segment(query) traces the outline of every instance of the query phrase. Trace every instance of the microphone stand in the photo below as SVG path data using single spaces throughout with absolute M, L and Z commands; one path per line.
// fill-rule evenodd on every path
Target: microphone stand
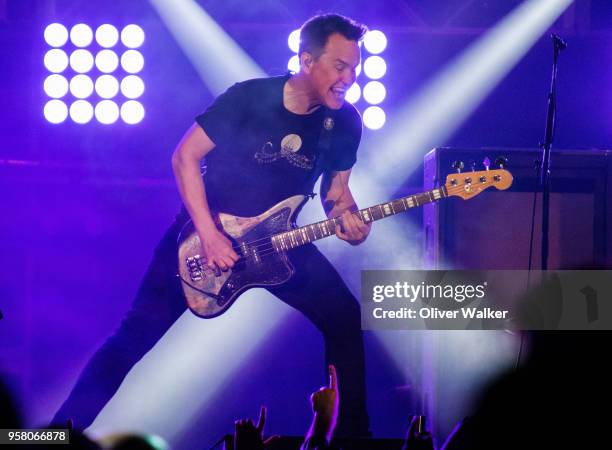
M 549 240 L 549 220 L 550 198 L 550 163 L 551 149 L 555 127 L 556 107 L 556 85 L 558 62 L 558 57 L 561 51 L 567 47 L 567 43 L 555 34 L 551 35 L 553 43 L 553 66 L 550 92 L 548 96 L 547 117 L 544 142 L 540 145 L 543 151 L 540 176 L 540 182 L 542 193 L 542 223 L 541 254 L 541 270 L 547 270 L 548 266 Z

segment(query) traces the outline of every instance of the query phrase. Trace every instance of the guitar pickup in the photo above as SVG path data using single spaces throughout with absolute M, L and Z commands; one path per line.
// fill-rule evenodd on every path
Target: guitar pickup
M 193 282 L 202 280 L 203 276 L 203 269 L 202 260 L 199 254 L 194 256 L 186 258 L 186 265 L 189 272 L 190 278 Z

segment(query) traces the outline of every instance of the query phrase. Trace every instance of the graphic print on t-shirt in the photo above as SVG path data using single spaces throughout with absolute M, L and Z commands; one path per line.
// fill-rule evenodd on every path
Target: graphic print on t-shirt
M 309 157 L 306 155 L 298 154 L 298 152 L 302 146 L 302 140 L 300 136 L 296 134 L 289 134 L 282 138 L 280 144 L 280 151 L 275 151 L 275 147 L 273 143 L 269 141 L 264 144 L 260 150 L 256 152 L 254 156 L 258 163 L 262 164 L 271 163 L 284 157 L 293 166 L 307 170 L 313 169 L 315 157 Z

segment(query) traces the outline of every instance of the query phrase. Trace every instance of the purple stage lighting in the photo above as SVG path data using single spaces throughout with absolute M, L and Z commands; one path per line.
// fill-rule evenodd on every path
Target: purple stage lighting
M 68 115 L 68 109 L 65 103 L 60 100 L 55 99 L 47 102 L 45 106 L 43 111 L 44 115 L 48 122 L 55 124 L 58 124 L 64 122 Z
M 135 99 L 141 96 L 144 92 L 144 84 L 141 78 L 137 76 L 133 75 L 129 75 L 121 81 L 121 93 L 127 98 L 131 99 Z
M 299 59 L 297 55 L 294 55 L 289 59 L 287 67 L 289 71 L 296 73 L 300 71 L 300 63 Z
M 83 100 L 76 100 L 70 107 L 69 111 L 71 119 L 76 123 L 81 124 L 85 124 L 91 121 L 94 114 L 93 108 L 91 104 L 87 101 Z
M 56 74 L 52 74 L 45 79 L 43 87 L 45 92 L 49 97 L 54 98 L 59 98 L 63 97 L 67 94 L 69 87 L 68 81 L 64 76 Z
M 144 108 L 140 102 L 133 100 L 129 100 L 121 106 L 120 114 L 123 121 L 127 124 L 136 124 L 140 122 L 144 117 Z
M 300 31 L 301 30 L 297 29 L 291 32 L 288 37 L 288 45 L 290 49 L 293 53 L 297 54 L 299 50 L 300 35 Z
M 385 60 L 379 56 L 370 56 L 365 60 L 363 69 L 366 75 L 370 78 L 376 80 L 381 78 L 385 75 L 387 68 Z
M 377 81 L 370 81 L 364 86 L 363 91 L 363 97 L 369 104 L 376 105 L 380 103 L 385 99 L 386 95 L 386 91 L 385 87 L 381 82 Z
M 377 130 L 381 128 L 384 124 L 386 120 L 386 116 L 384 110 L 377 106 L 369 106 L 363 113 L 363 119 L 364 125 L 368 128 L 372 130 Z
M 46 44 L 52 48 L 47 50 L 43 58 L 44 65 L 49 72 L 43 82 L 43 90 L 48 98 L 43 110 L 44 116 L 50 123 L 59 124 L 70 118 L 74 123 L 83 124 L 91 122 L 94 116 L 99 123 L 110 124 L 117 122 L 120 116 L 126 124 L 137 124 L 143 120 L 145 113 L 143 105 L 135 100 L 143 95 L 145 88 L 144 81 L 140 76 L 128 75 L 120 79 L 110 74 L 120 68 L 123 73 L 138 74 L 144 68 L 144 57 L 140 51 L 135 50 L 143 45 L 145 37 L 143 29 L 137 25 L 132 24 L 125 27 L 120 31 L 116 26 L 107 23 L 94 27 L 95 33 L 89 25 L 80 22 L 70 27 L 59 23 L 51 23 L 46 26 L 43 34 Z M 69 43 L 69 54 L 61 47 Z M 124 97 L 112 102 L 118 96 Z
M 116 27 L 112 25 L 108 24 L 104 24 L 97 27 L 95 35 L 96 41 L 101 47 L 110 48 L 116 45 L 119 39 L 119 33 Z
M 94 85 L 92 80 L 89 76 L 80 74 L 72 78 L 70 82 L 70 91 L 73 96 L 80 99 L 87 98 L 92 94 L 94 89 Z
M 104 99 L 109 99 L 114 97 L 118 94 L 119 88 L 119 82 L 114 76 L 110 75 L 102 75 L 96 80 L 95 85 L 95 90 L 98 96 Z
M 67 68 L 69 60 L 67 54 L 63 50 L 59 49 L 51 49 L 45 54 L 44 59 L 44 65 L 50 72 L 59 73 L 63 72 Z
M 373 30 L 366 33 L 364 37 L 364 46 L 369 53 L 373 54 L 377 54 L 382 53 L 385 49 L 387 45 L 387 39 L 384 33 L 378 30 Z
M 361 96 L 361 90 L 360 86 L 356 83 L 352 83 L 354 84 L 347 90 L 345 97 L 345 100 L 352 104 L 356 103 L 360 98 Z
M 104 73 L 110 73 L 116 70 L 118 66 L 119 62 L 118 56 L 114 51 L 105 49 L 98 52 L 95 58 L 95 64 L 98 70 Z
M 130 24 L 123 29 L 121 33 L 121 40 L 124 45 L 129 48 L 139 48 L 144 43 L 145 37 L 144 32 L 140 26 L 134 24 Z
M 107 125 L 116 122 L 119 116 L 119 109 L 116 103 L 110 100 L 103 100 L 97 104 L 95 108 L 95 116 L 98 121 L 103 124 Z
M 93 37 L 93 32 L 91 28 L 85 24 L 81 23 L 73 26 L 70 32 L 70 39 L 73 44 L 78 47 L 86 47 L 92 43 Z
M 144 59 L 141 53 L 135 50 L 127 50 L 121 57 L 121 65 L 124 70 L 129 73 L 135 74 L 141 71 L 144 65 Z
M 76 72 L 81 73 L 86 73 L 90 71 L 93 67 L 94 63 L 94 59 L 92 54 L 87 50 L 82 49 L 78 49 L 73 52 L 70 56 L 70 65 L 72 69 Z
M 52 47 L 61 47 L 67 42 L 68 38 L 68 31 L 66 27 L 61 24 L 57 23 L 52 23 L 47 26 L 44 31 L 44 37 L 47 44 Z

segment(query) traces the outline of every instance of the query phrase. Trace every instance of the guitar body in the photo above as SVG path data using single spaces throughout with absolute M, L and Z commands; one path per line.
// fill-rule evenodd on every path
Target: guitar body
M 271 236 L 294 228 L 296 216 L 307 199 L 304 195 L 296 195 L 277 204 L 265 212 L 255 217 L 242 217 L 219 213 L 218 220 L 220 227 L 233 242 L 236 251 L 241 258 L 232 268 L 225 272 L 216 273 L 207 267 L 202 257 L 202 249 L 199 237 L 190 220 L 182 229 L 178 239 L 179 244 L 178 259 L 179 274 L 188 307 L 196 315 L 203 318 L 213 318 L 225 312 L 241 293 L 252 287 L 261 287 L 279 285 L 289 280 L 293 274 L 294 270 L 285 252 L 277 252 L 272 248 Z

